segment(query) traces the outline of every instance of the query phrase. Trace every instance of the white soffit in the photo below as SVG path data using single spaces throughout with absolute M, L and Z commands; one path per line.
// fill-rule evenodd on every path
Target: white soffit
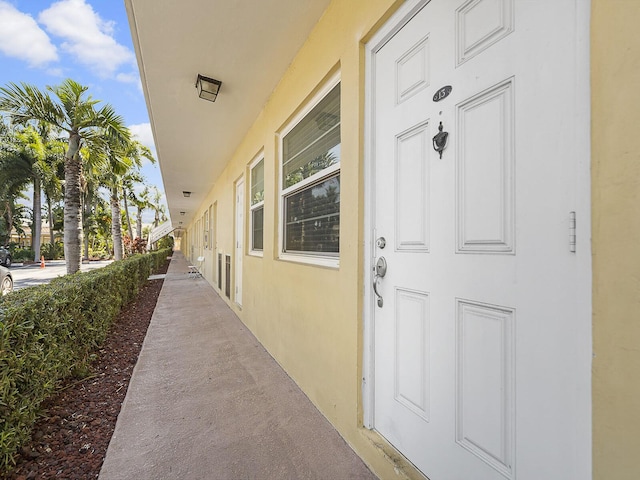
M 170 214 L 175 227 L 179 219 L 187 225 L 222 171 L 225 165 L 256 118 L 289 65 L 331 0 L 125 0 L 126 7 L 154 136 Z M 197 73 L 223 81 L 220 93 L 214 103 L 198 98 L 195 87 Z M 183 196 L 184 190 L 192 192 L 190 199 Z

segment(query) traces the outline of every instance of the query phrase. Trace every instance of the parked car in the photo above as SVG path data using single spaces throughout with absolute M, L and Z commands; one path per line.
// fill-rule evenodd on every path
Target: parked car
M 11 264 L 11 255 L 10 251 L 6 248 L 4 247 L 0 247 L 0 264 L 10 268 Z
M 5 267 L 0 266 L 0 294 L 3 296 L 13 291 L 13 281 L 12 276 L 9 269 Z

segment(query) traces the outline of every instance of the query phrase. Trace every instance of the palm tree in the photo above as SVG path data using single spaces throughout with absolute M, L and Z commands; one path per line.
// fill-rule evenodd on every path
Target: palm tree
M 36 130 L 30 125 L 20 131 L 13 131 L 10 142 L 4 144 L 0 158 L 0 183 L 6 184 L 15 183 L 24 187 L 29 183 L 33 184 L 32 209 L 33 220 L 32 225 L 32 247 L 34 251 L 34 261 L 40 257 L 41 233 L 41 194 L 42 172 L 45 167 L 44 162 L 44 146 L 41 138 Z
M 48 92 L 43 92 L 33 85 L 9 83 L 6 87 L 0 87 L 0 111 L 8 112 L 15 123 L 27 123 L 33 121 L 45 122 L 67 133 L 68 137 L 64 160 L 65 164 L 64 207 L 64 245 L 67 273 L 74 273 L 80 270 L 82 237 L 81 180 L 82 165 L 79 151 L 83 142 L 97 146 L 103 145 L 107 141 L 129 141 L 130 134 L 122 119 L 108 103 L 97 110 L 96 105 L 100 102 L 87 95 L 88 88 L 68 78 L 61 85 L 47 88 Z
M 5 184 L 17 183 L 22 186 L 29 183 L 33 185 L 32 208 L 33 215 L 32 230 L 32 246 L 34 253 L 34 260 L 37 261 L 40 257 L 42 221 L 42 190 L 45 186 L 45 194 L 53 195 L 54 182 L 59 182 L 55 173 L 55 142 L 49 143 L 47 125 L 39 125 L 38 130 L 30 125 L 20 130 L 14 130 L 5 137 L 0 154 L 0 183 Z
M 122 197 L 129 238 L 133 241 L 135 239 L 129 209 L 129 200 L 135 205 L 136 203 L 135 188 L 136 184 L 141 184 L 144 182 L 144 178 L 138 170 L 129 171 L 121 180 L 122 186 Z
M 106 145 L 105 154 L 108 160 L 102 173 L 102 184 L 109 189 L 112 218 L 112 229 L 114 257 L 117 261 L 123 258 L 123 246 L 122 223 L 120 200 L 120 191 L 126 199 L 126 191 L 125 182 L 133 188 L 133 183 L 136 178 L 136 169 L 141 166 L 142 157 L 153 158 L 148 148 L 133 139 L 132 141 L 122 142 L 117 141 Z M 132 232 L 128 211 L 125 216 L 129 224 L 130 235 Z
M 134 167 L 121 177 L 122 195 L 124 205 L 124 209 L 130 240 L 134 241 L 134 236 L 128 206 L 128 199 L 132 199 L 135 204 L 135 185 L 144 183 L 144 179 L 139 170 L 141 166 L 143 157 L 152 163 L 156 162 L 150 149 L 136 140 L 134 140 L 127 145 L 123 153 L 125 157 Z
M 144 209 L 151 208 L 150 195 L 150 190 L 146 185 L 142 192 L 140 192 L 137 196 L 134 191 L 129 191 L 129 197 L 130 199 L 136 207 L 137 210 L 136 215 L 136 236 L 139 238 L 143 238 L 142 225 L 142 216 Z
M 81 148 L 79 155 L 81 156 L 83 165 L 84 166 L 81 179 L 81 190 L 82 220 L 84 252 L 83 258 L 89 259 L 90 255 L 89 245 L 96 243 L 90 239 L 90 235 L 95 235 L 96 230 L 95 225 L 102 212 L 98 213 L 98 208 L 103 202 L 99 190 L 102 185 L 103 181 L 102 177 L 106 169 L 105 165 L 107 164 L 105 157 L 102 151 L 94 149 L 90 150 L 86 148 Z M 105 243 L 105 248 L 108 249 L 108 244 Z
M 16 215 L 15 214 L 19 204 L 15 201 L 19 198 L 25 198 L 23 191 L 28 183 L 28 180 L 21 169 L 15 167 L 15 165 L 9 165 L 8 158 L 13 157 L 16 141 L 14 134 L 2 123 L 2 131 L 0 134 L 0 218 L 3 224 L 0 226 L 1 240 L 0 245 L 9 243 L 11 232 L 14 227 Z
M 22 186 L 15 184 L 0 184 L 0 245 L 7 245 L 10 241 L 11 232 L 14 228 L 20 233 L 22 222 L 25 216 L 25 207 L 16 201 L 20 198 L 26 199 L 26 197 L 22 192 Z
M 44 143 L 45 150 L 44 155 L 44 163 L 47 167 L 43 170 L 42 183 L 42 187 L 45 198 L 50 234 L 49 242 L 52 249 L 55 243 L 54 218 L 54 205 L 63 200 L 63 192 L 61 179 L 64 178 L 64 164 L 65 142 L 59 138 L 60 132 L 55 130 L 51 125 L 40 122 L 38 128 L 41 137 Z
M 161 203 L 162 199 L 162 194 L 157 187 L 153 186 L 152 189 L 153 193 L 151 201 L 151 207 L 154 211 L 154 217 L 153 228 L 157 227 L 162 222 L 166 221 L 166 215 L 164 205 Z

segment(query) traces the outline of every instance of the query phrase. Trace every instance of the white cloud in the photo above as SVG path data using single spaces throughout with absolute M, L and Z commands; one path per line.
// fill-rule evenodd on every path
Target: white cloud
M 51 42 L 47 35 L 30 15 L 21 12 L 7 2 L 0 0 L 0 51 L 6 55 L 26 61 L 31 66 L 43 66 L 58 59 L 56 48 Z
M 46 70 L 47 74 L 48 74 L 54 77 L 58 77 L 60 78 L 64 77 L 64 72 L 62 68 L 56 67 L 54 68 L 50 68 Z
M 117 80 L 124 83 L 139 83 L 139 77 L 137 73 L 120 73 L 116 75 L 116 80 Z
M 79 62 L 87 66 L 100 76 L 105 77 L 112 77 L 120 67 L 124 65 L 128 66 L 135 65 L 135 58 L 133 52 L 126 47 L 118 43 L 112 35 L 114 23 L 110 21 L 104 21 L 85 0 L 60 0 L 39 14 L 38 19 L 45 27 L 48 33 L 63 38 L 62 49 L 73 55 Z
M 154 139 L 150 123 L 146 123 L 136 124 L 128 126 L 128 127 L 131 132 L 137 139 L 139 141 L 150 148 L 155 148 Z

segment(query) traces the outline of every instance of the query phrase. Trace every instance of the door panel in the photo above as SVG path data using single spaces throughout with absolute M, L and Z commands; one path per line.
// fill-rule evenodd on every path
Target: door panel
M 587 420 L 588 399 L 577 394 L 588 391 L 589 365 L 569 360 L 588 331 L 590 321 L 575 314 L 581 296 L 574 290 L 580 266 L 568 245 L 568 215 L 575 207 L 577 159 L 572 144 L 578 137 L 570 120 L 578 107 L 567 92 L 575 78 L 575 2 L 548 0 L 431 0 L 372 54 L 373 233 L 386 239 L 385 247 L 374 247 L 374 257 L 386 257 L 387 273 L 374 279 L 383 306 L 373 306 L 375 384 L 373 424 L 379 432 L 432 480 L 577 479 L 589 468 L 589 451 L 573 449 L 575 434 Z M 449 135 L 442 156 L 434 150 L 433 139 L 441 127 Z

